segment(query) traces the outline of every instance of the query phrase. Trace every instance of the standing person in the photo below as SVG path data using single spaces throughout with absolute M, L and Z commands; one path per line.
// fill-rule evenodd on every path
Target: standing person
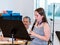
M 34 11 L 35 19 L 36 20 L 34 26 L 33 31 L 30 31 L 30 35 L 35 39 L 32 40 L 30 45 L 48 45 L 48 43 L 50 36 L 50 28 L 47 21 L 44 9 L 43 8 L 39 8 Z

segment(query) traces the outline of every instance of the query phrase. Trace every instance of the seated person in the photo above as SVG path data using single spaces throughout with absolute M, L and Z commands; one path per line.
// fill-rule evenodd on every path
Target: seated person
M 26 16 L 25 16 L 22 21 L 23 21 L 23 25 L 24 24 L 26 28 L 28 33 L 29 33 L 31 26 L 30 27 L 31 21 L 30 17 Z
M 31 21 L 30 17 L 26 16 L 23 18 L 23 22 L 28 32 L 28 34 L 31 28 Z
M 30 17 L 26 16 L 23 18 L 23 22 L 28 32 L 29 33 L 31 29 L 31 21 Z M 27 45 L 29 44 L 28 41 L 24 44 Z
M 28 33 L 30 32 L 31 28 L 31 21 L 30 17 L 26 16 L 22 18 L 24 19 L 22 20 L 24 25 L 25 25 L 26 28 Z M 28 40 L 25 44 L 26 45 L 28 44 Z M 18 40 L 20 39 L 15 39 Z

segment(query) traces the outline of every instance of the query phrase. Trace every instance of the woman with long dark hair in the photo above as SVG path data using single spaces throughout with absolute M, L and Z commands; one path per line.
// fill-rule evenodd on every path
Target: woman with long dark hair
M 34 27 L 32 31 L 30 32 L 31 36 L 35 39 L 32 40 L 30 45 L 48 45 L 48 43 L 50 36 L 50 28 L 47 21 L 44 9 L 43 8 L 39 8 L 34 11 L 35 18 L 35 22 L 33 27 Z

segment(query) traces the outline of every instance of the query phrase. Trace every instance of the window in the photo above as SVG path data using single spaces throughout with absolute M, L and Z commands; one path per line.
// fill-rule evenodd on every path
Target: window
M 59 16 L 60 18 L 60 1 L 58 0 L 59 1 L 55 0 L 35 0 L 35 9 L 41 7 L 45 9 L 47 18 L 53 18 L 54 15 L 56 17 L 54 18 L 59 18 L 60 20 Z M 53 11 L 54 10 L 56 11 Z

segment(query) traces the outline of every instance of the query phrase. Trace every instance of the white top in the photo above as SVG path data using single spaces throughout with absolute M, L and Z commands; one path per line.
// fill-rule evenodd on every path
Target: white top
M 31 24 L 27 30 L 28 34 L 31 30 L 32 26 Z

